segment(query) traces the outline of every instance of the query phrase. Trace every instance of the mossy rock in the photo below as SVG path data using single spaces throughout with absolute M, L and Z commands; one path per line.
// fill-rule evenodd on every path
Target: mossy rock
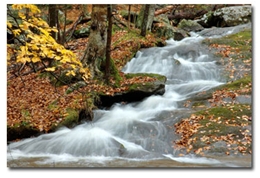
M 182 19 L 178 25 L 178 28 L 182 29 L 189 32 L 192 31 L 196 31 L 194 32 L 199 31 L 200 31 L 204 29 L 204 27 L 203 27 L 198 23 L 196 21 L 183 19 L 183 21 Z
M 122 103 L 120 102 L 126 103 L 131 102 L 135 102 L 143 100 L 143 99 L 152 95 L 163 95 L 165 91 L 165 87 L 166 77 L 162 75 L 156 74 L 151 74 L 140 73 L 136 74 L 126 74 L 126 78 L 130 78 L 140 76 L 145 77 L 143 76 L 148 76 L 156 79 L 155 81 L 151 82 L 141 83 L 137 83 L 129 85 L 129 89 L 126 91 L 118 93 L 112 96 L 111 95 L 107 95 L 103 93 L 99 93 L 99 103 L 95 103 L 99 107 L 109 107 L 116 103 Z
M 79 123 L 79 111 L 76 111 L 78 110 L 68 108 L 67 111 L 68 115 L 63 119 L 63 121 L 57 124 L 52 124 L 52 126 L 50 130 L 50 132 L 53 132 L 57 130 L 62 127 L 66 127 L 71 128 L 75 126 Z

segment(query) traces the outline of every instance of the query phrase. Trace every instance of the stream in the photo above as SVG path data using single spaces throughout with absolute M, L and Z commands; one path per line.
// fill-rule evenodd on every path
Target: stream
M 199 33 L 191 33 L 191 36 L 179 41 L 175 41 L 169 38 L 165 47 L 156 47 L 140 50 L 132 60 L 123 68 L 123 72 L 128 73 L 155 73 L 167 76 L 167 80 L 164 95 L 154 95 L 147 98 L 140 102 L 125 104 L 116 103 L 108 110 L 94 110 L 94 119 L 92 123 L 84 123 L 71 129 L 65 127 L 53 133 L 44 134 L 34 138 L 30 138 L 15 142 L 9 144 L 7 150 L 7 163 L 8 167 L 115 167 L 119 168 L 124 167 L 162 167 L 166 168 L 171 167 L 251 167 L 251 157 L 230 157 L 215 155 L 203 157 L 190 154 L 180 157 L 178 151 L 173 148 L 173 141 L 180 137 L 170 127 L 180 120 L 183 114 L 191 112 L 190 110 L 177 103 L 187 100 L 191 96 L 196 93 L 208 90 L 225 82 L 221 77 L 221 66 L 217 65 L 216 60 L 201 44 L 201 41 L 210 35 L 208 30 L 204 30 Z M 218 37 L 236 32 L 239 27 L 219 28 L 219 33 L 211 31 L 210 37 Z

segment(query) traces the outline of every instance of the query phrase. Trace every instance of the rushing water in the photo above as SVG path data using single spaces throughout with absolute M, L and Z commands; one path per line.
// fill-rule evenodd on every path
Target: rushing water
M 166 47 L 157 47 L 146 49 L 139 51 L 133 59 L 124 67 L 123 72 L 128 73 L 155 73 L 167 76 L 167 81 L 165 94 L 161 96 L 157 95 L 151 96 L 138 103 L 132 103 L 124 105 L 118 104 L 114 104 L 110 110 L 98 110 L 94 111 L 94 121 L 91 123 L 84 123 L 72 129 L 63 128 L 54 133 L 46 134 L 34 138 L 30 138 L 9 144 L 7 158 L 9 167 L 240 167 L 249 166 L 250 159 L 240 158 L 226 160 L 225 157 L 197 157 L 193 155 L 187 155 L 183 157 L 179 157 L 173 147 L 172 142 L 176 137 L 172 131 L 168 129 L 160 114 L 164 112 L 181 111 L 186 109 L 179 107 L 177 102 L 185 100 L 191 95 L 198 92 L 204 91 L 219 85 L 223 82 L 220 77 L 221 71 L 212 57 L 202 48 L 200 44 L 204 37 L 194 33 L 191 37 L 186 38 L 181 41 L 168 40 Z M 173 123 L 176 117 L 172 116 L 171 123 Z

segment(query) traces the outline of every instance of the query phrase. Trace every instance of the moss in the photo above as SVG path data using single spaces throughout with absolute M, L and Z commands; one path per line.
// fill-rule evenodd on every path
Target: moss
M 71 108 L 67 109 L 67 114 L 69 114 L 65 117 L 63 122 L 60 123 L 65 126 L 70 127 L 74 124 L 78 122 L 78 114 L 79 114 L 77 110 L 73 109 L 69 109 Z
M 154 78 L 157 80 L 154 82 L 159 82 L 164 83 L 166 81 L 166 77 L 162 75 L 158 74 L 148 73 L 132 73 L 130 74 L 126 74 L 125 77 L 129 79 L 129 78 L 138 77 L 149 77 Z M 154 83 L 152 82 L 147 82 L 145 83 L 135 83 L 129 86 L 129 90 L 131 91 L 132 90 L 143 90 L 147 91 L 147 88 L 150 88 L 154 86 Z
M 246 129 L 243 127 L 247 125 L 251 125 L 251 121 L 243 120 L 242 117 L 244 115 L 250 116 L 252 115 L 251 110 L 249 105 L 246 105 L 239 104 L 228 107 L 218 107 L 212 108 L 202 111 L 197 112 L 196 114 L 199 115 L 203 115 L 206 117 L 198 122 L 201 126 L 198 130 L 198 132 L 193 135 L 193 138 L 201 138 L 204 136 L 208 137 L 210 139 L 207 141 L 200 141 L 200 139 L 197 139 L 197 141 L 193 143 L 193 148 L 196 149 L 204 147 L 217 142 L 221 140 L 217 139 L 217 138 L 221 138 L 221 136 L 227 136 L 228 134 L 232 136 L 234 140 L 244 139 L 244 136 L 241 131 Z M 249 150 L 251 146 L 249 143 L 247 146 Z M 219 152 L 224 152 L 228 150 L 223 150 Z M 214 150 L 210 150 L 216 152 L 217 150 L 213 149 Z M 213 118 L 211 117 L 209 116 L 213 116 Z
M 160 81 L 164 81 L 164 82 L 166 81 L 166 77 L 162 75 L 158 74 L 150 73 L 127 73 L 129 74 L 125 74 L 125 77 L 128 79 L 135 77 L 141 76 L 142 77 L 148 77 L 155 78 Z
M 234 82 L 224 85 L 224 87 L 225 87 L 231 90 L 236 90 L 240 88 L 241 86 L 245 86 L 250 84 L 252 81 L 251 75 L 249 75 L 247 76 L 242 78 L 234 81 Z
M 201 101 L 196 101 L 192 104 L 192 108 L 193 107 L 205 106 L 205 103 Z
M 236 60 L 242 60 L 240 61 L 247 60 L 252 57 L 252 50 L 251 52 L 252 46 L 252 34 L 251 30 L 245 30 L 234 34 L 228 35 L 221 38 L 210 39 L 206 39 L 201 43 L 209 45 L 214 44 L 227 45 L 232 47 L 231 51 L 234 53 L 228 56 L 231 57 Z M 220 56 L 222 55 L 217 53 L 216 56 Z
M 251 30 L 245 30 L 237 33 L 225 36 L 221 38 L 206 39 L 204 40 L 203 41 L 204 44 L 209 44 L 207 45 L 218 43 L 216 44 L 230 45 L 232 47 L 238 47 L 244 49 L 251 49 L 251 45 L 253 43 L 250 41 L 252 37 Z
M 120 85 L 121 80 L 122 82 L 122 77 L 121 77 L 117 68 L 115 64 L 113 59 L 111 59 L 110 64 L 110 68 L 111 74 L 115 81 L 115 87 L 119 87 Z
M 67 114 L 68 114 L 63 120 L 63 121 L 58 124 L 52 124 L 51 129 L 50 127 L 50 132 L 51 132 L 55 131 L 61 127 L 65 126 L 69 128 L 72 128 L 73 127 L 78 123 L 79 119 L 79 111 L 74 109 L 68 108 L 67 110 Z
M 246 116 L 251 116 L 252 114 L 251 108 L 249 104 L 234 104 L 236 105 L 224 106 L 214 107 L 206 110 L 200 111 L 199 110 L 196 114 L 200 115 L 204 115 L 207 117 L 212 115 L 216 117 L 221 117 L 224 119 L 228 119 L 237 118 L 237 116 L 248 115 Z M 238 121 L 242 123 L 244 122 L 241 120 L 237 120 Z
M 58 107 L 57 103 L 58 105 L 58 100 L 56 99 L 48 105 L 48 109 L 50 110 L 54 110 L 58 108 Z

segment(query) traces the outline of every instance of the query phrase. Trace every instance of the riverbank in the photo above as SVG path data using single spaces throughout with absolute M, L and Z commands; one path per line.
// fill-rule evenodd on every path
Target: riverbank
M 180 134 L 180 139 L 174 142 L 177 149 L 179 149 L 182 156 L 188 153 L 193 153 L 201 156 L 210 155 L 252 155 L 252 121 L 253 123 L 252 113 L 252 51 L 251 53 L 252 41 L 251 30 L 246 29 L 240 32 L 220 38 L 214 39 L 206 39 L 202 42 L 208 46 L 218 59 L 217 61 L 223 69 L 223 77 L 225 76 L 227 83 L 221 86 L 206 92 L 199 93 L 195 96 L 192 97 L 183 104 L 186 107 L 194 110 L 194 113 L 189 117 L 181 119 L 180 122 L 174 125 L 175 131 L 176 133 Z

